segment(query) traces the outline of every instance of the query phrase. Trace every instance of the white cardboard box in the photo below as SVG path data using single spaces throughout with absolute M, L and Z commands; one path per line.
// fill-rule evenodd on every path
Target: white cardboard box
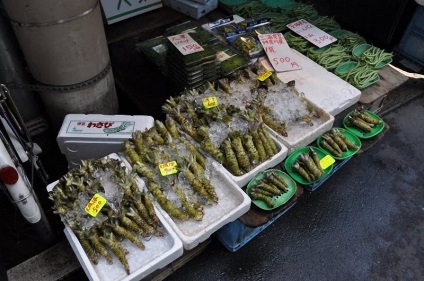
M 164 7 L 165 6 L 166 6 L 186 15 L 187 15 L 195 19 L 198 19 L 203 16 L 212 11 L 218 7 L 218 0 L 210 0 L 204 3 L 200 3 L 187 0 L 163 0 Z
M 132 17 L 155 9 L 159 8 L 163 6 L 161 0 L 115 0 L 117 1 L 109 0 L 100 0 L 107 23 L 110 24 Z
M 126 115 L 78 114 L 68 114 L 65 118 L 57 137 L 57 141 L 61 151 L 67 158 L 69 167 L 74 167 L 79 165 L 81 160 L 88 159 L 98 159 L 112 153 L 120 152 L 124 141 L 130 138 L 132 133 L 137 130 L 145 131 L 143 130 L 150 128 L 154 125 L 154 120 L 152 116 L 136 115 L 132 116 Z

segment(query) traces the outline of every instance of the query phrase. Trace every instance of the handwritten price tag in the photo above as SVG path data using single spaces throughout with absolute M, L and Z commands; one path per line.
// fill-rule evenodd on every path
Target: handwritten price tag
M 286 71 L 296 70 L 301 69 L 284 37 L 281 33 L 273 33 L 271 34 L 264 34 L 258 35 L 258 37 L 267 55 L 267 56 L 273 67 L 277 72 Z
M 320 48 L 337 41 L 337 39 L 305 20 L 302 19 L 295 22 L 288 24 L 287 27 L 296 33 Z
M 320 160 L 320 164 L 322 169 L 325 169 L 329 167 L 334 163 L 335 163 L 335 159 L 331 156 L 329 155 L 327 155 Z
M 176 161 L 172 161 L 170 162 L 159 164 L 159 169 L 161 173 L 162 176 L 166 176 L 177 173 L 178 172 L 177 167 L 177 163 Z
M 205 97 L 207 98 L 203 98 L 202 100 L 204 107 L 208 109 L 211 108 L 218 106 L 218 101 L 216 97 Z
M 261 81 L 265 81 L 266 79 L 272 75 L 272 72 L 268 70 L 265 71 L 259 75 L 258 74 L 257 79 Z
M 204 49 L 187 33 L 184 33 L 180 34 L 167 37 L 174 46 L 184 55 L 186 55 L 202 51 L 204 51 Z
M 92 198 L 85 208 L 85 211 L 93 217 L 96 217 L 101 210 L 104 205 L 106 204 L 107 200 L 99 194 L 97 192 Z

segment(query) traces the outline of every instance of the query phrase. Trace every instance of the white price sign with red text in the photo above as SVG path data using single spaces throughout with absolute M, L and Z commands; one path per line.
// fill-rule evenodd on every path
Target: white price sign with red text
M 186 55 L 202 51 L 205 50 L 187 33 L 181 33 L 183 34 L 179 34 L 167 37 L 174 46 L 184 55 Z
M 330 35 L 324 31 L 318 28 L 304 19 L 302 19 L 295 22 L 288 24 L 287 27 L 296 33 L 320 48 L 337 41 L 335 37 Z
M 271 34 L 264 34 L 258 35 L 258 37 L 268 58 L 274 69 L 278 72 L 296 70 L 301 69 L 284 37 L 281 33 L 273 33 Z

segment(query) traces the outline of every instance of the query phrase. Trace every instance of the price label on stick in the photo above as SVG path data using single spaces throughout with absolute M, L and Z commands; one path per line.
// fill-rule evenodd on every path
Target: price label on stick
M 293 54 L 283 35 L 280 33 L 274 33 L 270 34 L 264 34 L 258 35 L 258 37 L 267 55 L 267 56 L 273 67 L 277 72 L 296 70 L 301 69 L 299 64 Z
M 318 28 L 304 19 L 302 19 L 295 22 L 288 24 L 287 27 L 296 33 L 320 48 L 337 41 L 335 37 L 330 35 L 324 31 Z
M 99 194 L 97 192 L 92 198 L 85 208 L 85 211 L 93 217 L 96 217 L 103 207 L 106 204 L 107 200 Z
M 174 46 L 184 55 L 186 55 L 202 51 L 205 50 L 187 33 L 181 33 L 183 34 L 179 34 L 167 37 Z
M 202 99 L 203 104 L 206 109 L 212 108 L 218 106 L 218 101 L 216 97 L 214 96 L 210 97 L 206 97 Z
M 177 166 L 177 162 L 176 161 L 172 161 L 170 162 L 159 164 L 159 169 L 162 176 L 166 176 L 174 174 L 178 172 Z

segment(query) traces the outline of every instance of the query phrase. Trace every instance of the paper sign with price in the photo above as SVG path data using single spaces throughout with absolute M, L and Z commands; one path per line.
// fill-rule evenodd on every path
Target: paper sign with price
M 96 193 L 92 198 L 85 208 L 85 211 L 93 217 L 96 217 L 102 208 L 106 203 L 107 202 L 105 198 L 100 195 L 101 194 Z
M 273 67 L 277 72 L 297 70 L 302 68 L 301 67 L 294 56 L 291 50 L 284 37 L 281 33 L 273 33 L 271 34 L 264 34 L 258 35 L 258 37 L 267 55 L 267 56 Z
M 216 97 L 214 96 L 210 97 L 206 97 L 202 99 L 203 104 L 206 109 L 212 108 L 218 106 L 218 101 Z
M 288 24 L 287 27 L 296 33 L 320 48 L 321 48 L 338 40 L 324 31 L 318 28 L 304 19 L 302 19 L 295 22 Z
M 159 164 L 159 169 L 161 173 L 162 176 L 166 176 L 177 173 L 178 172 L 177 167 L 177 163 L 176 161 L 172 161 L 170 162 Z
M 179 34 L 167 37 L 174 46 L 184 55 L 186 55 L 202 51 L 205 50 L 187 33 L 181 33 L 183 34 Z

